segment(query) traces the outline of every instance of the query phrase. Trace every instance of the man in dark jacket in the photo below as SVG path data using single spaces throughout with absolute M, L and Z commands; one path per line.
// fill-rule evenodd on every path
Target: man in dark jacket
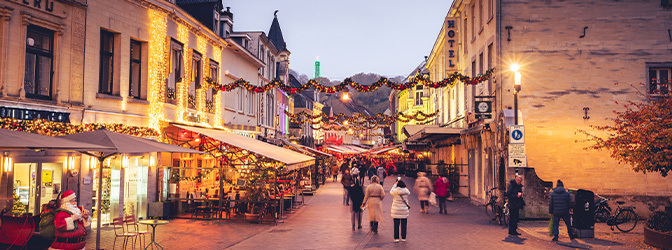
M 558 241 L 559 230 L 559 226 L 560 218 L 562 218 L 567 228 L 570 239 L 573 239 L 574 237 L 570 220 L 570 213 L 571 201 L 570 194 L 565 190 L 563 182 L 558 179 L 556 187 L 553 191 L 550 196 L 549 203 L 549 214 L 553 214 L 553 230 L 554 236 L 552 241 Z
M 508 199 L 509 213 L 509 234 L 516 236 L 521 234 L 517 232 L 517 228 L 518 224 L 520 209 L 522 209 L 525 204 L 522 194 L 522 177 L 516 175 L 516 179 L 510 181 L 509 185 L 505 194 Z

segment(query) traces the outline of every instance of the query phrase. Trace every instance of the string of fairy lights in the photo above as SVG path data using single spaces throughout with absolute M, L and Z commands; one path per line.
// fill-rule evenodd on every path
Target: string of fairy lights
M 101 129 L 105 129 L 110 131 L 141 137 L 157 137 L 158 135 L 157 131 L 151 128 L 135 126 L 130 126 L 117 123 L 103 124 L 105 123 L 91 123 L 76 125 L 68 123 L 54 122 L 40 119 L 36 120 L 19 120 L 11 118 L 0 118 L 0 128 L 4 129 L 34 133 L 50 136 L 59 136 L 79 133 Z
M 231 83 L 222 85 L 216 83 L 214 88 L 224 91 L 231 91 L 237 88 L 243 88 L 255 93 L 265 92 L 275 88 L 279 88 L 285 92 L 291 94 L 298 93 L 310 88 L 313 88 L 321 92 L 330 93 L 334 93 L 346 90 L 347 87 L 351 87 L 360 92 L 369 92 L 374 91 L 384 85 L 395 90 L 404 90 L 415 87 L 418 84 L 433 88 L 440 88 L 450 86 L 454 86 L 457 81 L 473 85 L 486 81 L 493 75 L 495 69 L 489 69 L 484 74 L 480 74 L 473 78 L 457 72 L 452 73 L 446 78 L 437 82 L 431 81 L 420 75 L 417 75 L 407 82 L 402 84 L 393 82 L 384 77 L 382 77 L 377 81 L 369 85 L 365 85 L 355 82 L 350 78 L 344 79 L 340 84 L 333 86 L 325 86 L 312 79 L 306 83 L 298 87 L 292 87 L 286 84 L 282 80 L 274 79 L 268 84 L 263 86 L 256 86 L 241 78 Z

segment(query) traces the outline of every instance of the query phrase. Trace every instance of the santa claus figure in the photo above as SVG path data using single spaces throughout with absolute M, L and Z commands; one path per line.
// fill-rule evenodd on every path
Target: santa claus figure
M 77 206 L 76 200 L 76 196 L 72 190 L 67 190 L 61 195 L 60 202 L 60 207 L 54 218 L 55 233 L 54 231 L 55 240 L 49 249 L 69 250 L 72 249 L 85 249 L 85 237 L 87 234 L 86 227 L 89 226 L 89 211 Z

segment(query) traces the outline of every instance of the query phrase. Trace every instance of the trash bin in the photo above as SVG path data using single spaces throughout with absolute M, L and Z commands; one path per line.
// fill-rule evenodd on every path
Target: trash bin
M 594 192 L 587 190 L 580 189 L 575 192 L 572 220 L 572 225 L 574 229 L 575 235 L 580 238 L 593 238 L 594 236 L 595 213 L 594 198 Z

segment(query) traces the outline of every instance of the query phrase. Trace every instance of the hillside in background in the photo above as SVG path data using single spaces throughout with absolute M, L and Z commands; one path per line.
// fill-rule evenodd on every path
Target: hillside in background
M 373 114 L 383 113 L 389 106 L 389 96 L 391 89 L 386 86 L 382 86 L 375 91 L 367 92 L 359 92 L 352 89 L 349 92 L 352 99 L 357 103 L 365 107 Z M 381 76 L 374 73 L 359 73 L 349 77 L 355 82 L 365 85 L 369 85 L 379 80 Z M 290 69 L 290 74 L 293 74 L 303 85 L 310 79 L 307 75 L 299 73 Z M 331 81 L 326 78 L 319 78 L 315 80 L 324 85 L 329 85 L 331 86 L 340 84 L 340 81 Z M 401 76 L 388 79 L 394 82 L 399 83 L 405 78 Z M 328 96 L 328 94 L 324 94 L 323 96 Z

